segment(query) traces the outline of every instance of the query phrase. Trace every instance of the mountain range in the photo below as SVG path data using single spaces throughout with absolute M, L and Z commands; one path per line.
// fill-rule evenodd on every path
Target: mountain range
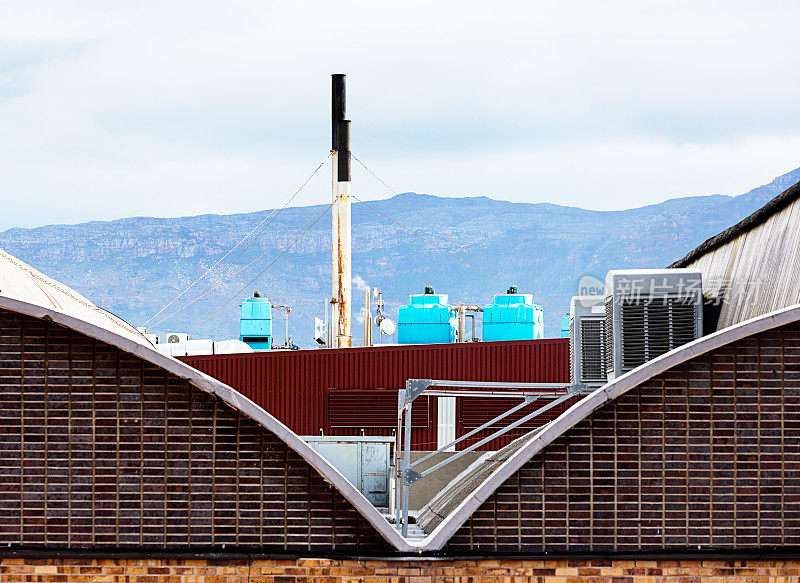
M 544 305 L 546 336 L 559 336 L 561 319 L 584 274 L 601 278 L 612 268 L 663 268 L 707 239 L 743 218 L 800 179 L 800 168 L 739 196 L 719 195 L 685 197 L 623 211 L 596 211 L 544 203 L 513 203 L 481 196 L 457 198 L 409 193 L 353 206 L 354 337 L 362 336 L 364 289 L 371 285 L 382 289 L 389 317 L 396 318 L 397 308 L 428 285 L 450 296 L 450 301 L 487 304 L 512 283 Z M 175 218 L 138 217 L 27 229 L 13 228 L 0 233 L 0 247 L 89 297 L 94 302 L 139 327 L 149 320 L 149 332 L 190 332 L 193 337 L 229 338 L 238 336 L 239 303 L 256 290 L 276 303 L 291 306 L 290 334 L 300 346 L 312 346 L 314 316 L 322 318 L 330 290 L 330 219 L 325 204 L 229 215 L 205 215 Z M 150 318 L 210 268 L 210 272 L 156 318 Z M 277 340 L 283 340 L 283 315 L 274 315 Z M 225 254 L 256 227 L 256 232 L 224 259 Z

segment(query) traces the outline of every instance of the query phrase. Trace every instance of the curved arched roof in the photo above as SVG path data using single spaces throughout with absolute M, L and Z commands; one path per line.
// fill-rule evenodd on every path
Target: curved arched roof
M 189 382 L 199 389 L 216 396 L 273 433 L 298 454 L 338 490 L 381 535 L 388 542 L 400 551 L 409 551 L 414 548 L 393 528 L 359 490 L 323 457 L 286 426 L 255 403 L 232 388 L 171 357 L 159 353 L 142 334 L 121 319 L 98 307 L 74 290 L 42 274 L 27 264 L 0 250 L 0 308 L 37 318 L 51 321 L 118 348 L 153 364 Z
M 117 316 L 95 305 L 81 294 L 65 285 L 43 274 L 29 265 L 0 249 L 0 296 L 11 298 L 70 316 L 113 332 L 127 339 L 151 347 L 150 342 L 135 328 Z
M 576 404 L 529 438 L 525 444 L 502 464 L 470 494 L 425 539 L 411 542 L 403 538 L 352 484 L 324 458 L 287 427 L 252 401 L 228 386 L 171 357 L 159 353 L 139 332 L 119 318 L 95 306 L 81 295 L 4 252 L 0 251 L 0 308 L 55 322 L 139 357 L 189 382 L 201 390 L 213 394 L 272 432 L 296 452 L 338 490 L 383 537 L 398 550 L 423 552 L 441 549 L 449 539 L 494 491 L 535 455 L 598 408 L 654 377 L 695 357 L 750 336 L 800 320 L 800 305 L 789 307 L 727 328 L 678 348 L 655 359 L 603 386 Z
M 691 359 L 742 339 L 795 322 L 800 321 L 800 303 L 738 324 L 704 337 L 664 354 L 602 386 L 545 426 L 534 435 L 475 489 L 424 539 L 417 544 L 421 550 L 439 550 L 480 506 L 507 480 L 528 461 L 560 436 L 591 414 L 597 409 L 654 377 Z

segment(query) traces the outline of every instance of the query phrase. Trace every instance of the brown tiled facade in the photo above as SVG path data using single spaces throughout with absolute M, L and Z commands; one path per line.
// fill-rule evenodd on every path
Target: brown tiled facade
M 216 560 L 194 559 L 52 559 L 0 558 L 0 582 L 29 583 L 238 583 L 459 583 L 525 582 L 548 583 L 652 583 L 656 581 L 667 581 L 671 583 L 700 583 L 795 582 L 800 576 L 800 560 L 613 560 L 609 559 L 541 560 L 451 560 L 421 559 L 410 561 L 315 559 L 278 560 L 268 559 L 232 559 Z
M 600 408 L 556 440 L 506 481 L 452 537 L 446 549 L 451 552 L 590 552 L 712 548 L 735 549 L 800 546 L 800 327 L 795 324 L 736 342 L 667 371 Z
M 381 537 L 331 485 L 275 435 L 214 397 L 167 372 L 125 352 L 55 324 L 0 309 L 0 547 L 138 548 L 235 547 L 288 550 L 379 551 L 389 549 Z

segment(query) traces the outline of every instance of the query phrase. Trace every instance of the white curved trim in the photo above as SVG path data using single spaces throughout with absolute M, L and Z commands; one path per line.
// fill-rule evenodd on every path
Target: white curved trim
M 594 410 L 654 377 L 693 358 L 747 337 L 800 320 L 800 304 L 748 320 L 701 338 L 658 357 L 604 385 L 574 405 L 546 426 L 527 444 L 507 460 L 485 480 L 448 516 L 424 539 L 414 545 L 422 551 L 440 550 L 454 534 L 491 494 L 529 460 L 557 438 L 591 414 Z
M 145 360 L 189 382 L 199 389 L 215 395 L 259 424 L 275 434 L 315 469 L 328 482 L 334 486 L 381 535 L 389 543 L 401 552 L 415 550 L 386 520 L 358 489 L 353 486 L 346 478 L 323 457 L 286 426 L 255 403 L 229 386 L 169 356 L 164 355 L 142 342 L 138 342 L 108 329 L 67 314 L 32 303 L 0 295 L 0 308 L 5 309 L 39 319 L 49 320 L 111 345 Z

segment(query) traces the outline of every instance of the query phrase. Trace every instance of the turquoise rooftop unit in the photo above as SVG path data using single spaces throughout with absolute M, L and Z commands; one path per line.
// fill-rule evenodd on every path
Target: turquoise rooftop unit
M 398 344 L 426 344 L 455 342 L 457 333 L 457 320 L 455 312 L 449 307 L 447 294 L 436 294 L 431 286 L 426 286 L 424 294 L 415 294 L 410 296 L 409 304 L 399 308 L 398 325 Z
M 241 305 L 240 332 L 240 340 L 244 342 L 257 351 L 270 350 L 272 345 L 272 304 L 267 298 L 261 298 L 256 291 L 254 297 L 246 299 Z
M 566 314 L 562 317 L 561 332 L 561 338 L 570 338 L 570 314 Z
M 518 294 L 516 286 L 511 286 L 506 294 L 496 295 L 492 304 L 485 306 L 483 314 L 483 341 L 523 340 L 539 339 L 544 337 L 543 310 L 541 306 L 533 303 L 533 297 L 529 294 Z

